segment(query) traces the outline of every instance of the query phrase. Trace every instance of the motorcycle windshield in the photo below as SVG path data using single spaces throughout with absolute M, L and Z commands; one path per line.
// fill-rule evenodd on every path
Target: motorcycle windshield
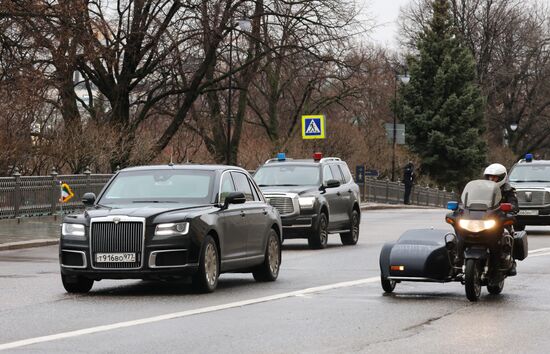
M 468 183 L 464 189 L 461 198 L 464 206 L 469 209 L 476 210 L 485 210 L 494 208 L 499 205 L 501 198 L 501 190 L 495 182 L 487 180 L 475 180 Z

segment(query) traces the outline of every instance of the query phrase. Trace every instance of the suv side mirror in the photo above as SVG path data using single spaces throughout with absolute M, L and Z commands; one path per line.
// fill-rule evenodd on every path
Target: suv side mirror
M 86 206 L 91 206 L 95 203 L 96 199 L 96 195 L 94 193 L 88 192 L 89 193 L 85 193 L 82 198 L 82 203 Z
M 246 199 L 244 193 L 240 192 L 232 192 L 225 198 L 224 205 L 224 209 L 227 208 L 229 204 L 242 204 L 246 202 Z
M 339 180 L 331 179 L 326 182 L 326 188 L 335 188 L 340 186 L 340 182 Z

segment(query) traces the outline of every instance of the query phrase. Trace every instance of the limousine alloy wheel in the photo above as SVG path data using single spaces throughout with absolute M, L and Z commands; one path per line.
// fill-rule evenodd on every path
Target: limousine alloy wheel
M 210 236 L 206 236 L 203 242 L 203 246 L 201 252 L 199 264 L 199 269 L 197 273 L 194 277 L 193 282 L 199 291 L 204 292 L 213 292 L 217 286 L 219 274 L 218 250 L 214 239 Z
M 280 239 L 278 235 L 275 230 L 271 229 L 268 237 L 265 257 L 263 263 L 257 268 L 253 272 L 254 279 L 258 281 L 273 281 L 277 279 L 280 267 L 281 259 L 281 244 Z

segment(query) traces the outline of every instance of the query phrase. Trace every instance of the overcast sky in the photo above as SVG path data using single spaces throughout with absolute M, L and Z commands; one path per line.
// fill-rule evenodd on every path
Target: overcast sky
M 397 20 L 400 7 L 408 4 L 411 0 L 356 0 L 359 5 L 364 7 L 363 11 L 363 15 L 374 20 L 377 27 L 370 35 L 372 40 L 373 41 L 380 45 L 395 48 L 397 45 Z
M 412 1 L 410 0 L 356 0 L 357 5 L 364 7 L 363 12 L 363 16 L 374 20 L 377 27 L 370 35 L 372 41 L 379 45 L 395 49 L 397 48 L 397 21 L 400 7 L 404 7 Z M 526 4 L 538 2 L 550 6 L 550 0 L 523 0 Z

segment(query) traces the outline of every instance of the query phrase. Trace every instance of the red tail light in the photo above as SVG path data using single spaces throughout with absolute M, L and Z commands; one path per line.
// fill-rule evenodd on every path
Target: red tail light
M 500 210 L 504 212 L 508 212 L 512 211 L 513 207 L 512 209 L 512 204 L 508 203 L 501 203 L 500 206 Z

